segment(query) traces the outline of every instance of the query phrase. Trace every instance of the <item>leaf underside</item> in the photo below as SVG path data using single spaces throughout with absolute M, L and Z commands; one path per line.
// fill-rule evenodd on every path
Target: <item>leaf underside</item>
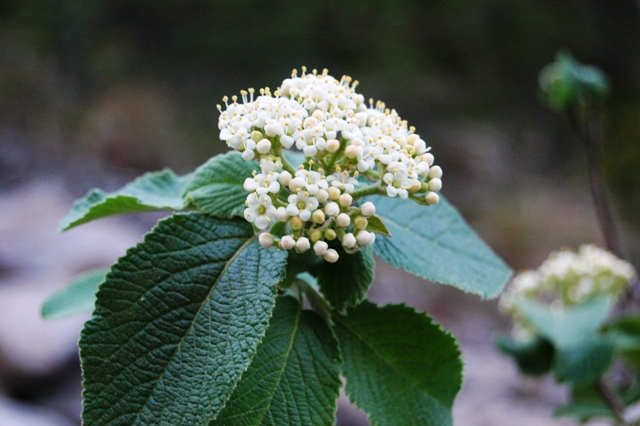
M 346 378 L 346 392 L 352 402 L 367 413 L 372 424 L 382 426 L 422 425 L 427 426 L 451 426 L 453 422 L 451 411 L 454 399 L 461 386 L 462 374 L 462 365 L 459 352 L 454 338 L 431 321 L 429 317 L 403 305 L 390 305 L 379 307 L 366 301 L 354 308 L 349 309 L 346 316 L 340 316 L 335 319 L 335 330 L 338 337 L 344 362 L 343 373 Z
M 61 319 L 73 315 L 93 311 L 95 303 L 95 295 L 100 284 L 104 282 L 108 269 L 100 268 L 81 275 L 72 280 L 68 285 L 51 296 L 43 303 L 41 311 L 42 316 L 46 319 Z
M 115 215 L 165 210 L 181 210 L 186 207 L 181 197 L 184 187 L 190 179 L 190 175 L 178 177 L 170 170 L 166 169 L 159 172 L 147 173 L 127 185 L 121 189 L 112 193 L 107 193 L 98 189 L 91 190 L 86 196 L 76 201 L 71 210 L 59 225 L 59 230 L 64 231 L 76 226 L 104 217 Z
M 321 317 L 310 311 L 303 311 L 297 300 L 291 297 L 279 297 L 268 329 L 249 368 L 243 375 L 234 392 L 217 419 L 209 424 L 223 426 L 264 425 L 278 426 L 291 425 L 334 425 L 336 403 L 341 385 L 339 377 L 339 355 L 337 343 L 331 331 Z
M 86 324 L 81 336 L 80 346 L 84 375 L 84 423 L 92 425 L 206 425 L 219 411 L 231 393 L 242 372 L 246 370 L 265 331 L 275 302 L 275 284 L 284 277 L 286 255 L 283 251 L 264 249 L 255 239 L 251 226 L 242 220 L 234 221 L 216 219 L 201 213 L 175 215 L 160 222 L 141 244 L 131 249 L 115 264 L 98 292 L 94 317 Z
M 485 298 L 495 298 L 502 290 L 512 273 L 511 269 L 476 235 L 453 206 L 442 195 L 438 204 L 427 207 L 419 205 L 411 200 L 378 196 L 367 198 L 376 204 L 376 215 L 380 217 L 393 237 L 378 236 L 374 245 L 375 254 L 391 265 L 432 281 L 450 285 Z

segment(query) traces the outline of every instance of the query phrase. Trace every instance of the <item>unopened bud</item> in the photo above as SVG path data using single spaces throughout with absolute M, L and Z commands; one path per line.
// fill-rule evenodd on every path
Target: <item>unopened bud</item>
M 340 214 L 340 209 L 339 205 L 335 202 L 330 202 L 325 206 L 324 211 L 327 216 L 334 217 Z
M 437 192 L 441 190 L 442 186 L 442 182 L 441 180 L 437 178 L 433 178 L 428 182 L 429 188 L 430 191 Z
M 333 153 L 335 153 L 340 147 L 340 143 L 338 140 L 334 139 L 330 139 L 326 142 L 326 146 L 325 148 L 328 152 Z
M 358 245 L 362 246 L 367 245 L 371 243 L 371 235 L 373 234 L 363 230 L 364 231 L 360 231 L 356 237 L 356 242 L 357 240 Z
M 325 219 L 325 215 L 323 211 L 319 209 L 314 211 L 311 218 L 314 223 L 320 224 L 324 223 Z
M 295 245 L 296 249 L 301 253 L 303 253 L 310 249 L 310 244 L 309 240 L 305 237 L 300 237 L 297 241 Z
M 365 230 L 368 225 L 368 220 L 364 217 L 360 216 L 356 218 L 355 217 L 354 224 L 355 228 L 361 230 Z
M 292 178 L 292 174 L 287 171 L 282 171 L 284 172 L 281 172 L 278 178 L 279 183 L 284 186 L 288 186 Z
M 328 198 L 328 193 L 327 191 L 323 189 L 319 189 L 317 193 L 314 195 L 317 200 L 321 203 L 324 203 Z
M 433 192 L 428 192 L 425 197 L 426 202 L 430 205 L 437 204 L 439 201 L 439 196 L 437 193 Z
M 252 140 L 256 142 L 260 142 L 264 137 L 262 133 L 258 131 L 253 131 L 250 136 Z
M 353 145 L 350 145 L 345 148 L 345 156 L 348 158 L 352 159 L 356 157 L 357 155 L 357 147 Z
M 328 191 L 328 198 L 335 201 L 339 199 L 341 193 L 340 189 L 337 188 L 332 186 L 333 187 L 328 188 L 327 193 Z
M 443 172 L 440 166 L 434 166 L 430 168 L 428 175 L 431 178 L 441 178 L 443 174 Z
M 342 213 L 338 215 L 336 219 L 336 223 L 341 227 L 346 227 L 350 225 L 351 221 L 350 217 L 346 214 Z
M 331 229 L 326 229 L 324 232 L 324 238 L 329 241 L 330 241 L 334 240 L 337 236 L 335 230 Z
M 263 233 L 259 235 L 258 239 L 260 243 L 263 247 L 268 248 L 272 246 L 274 242 L 274 236 L 269 233 Z
M 292 229 L 295 230 L 299 230 L 303 228 L 304 224 L 302 220 L 298 217 L 292 217 L 289 222 Z
M 286 222 L 289 218 L 289 216 L 287 212 L 285 207 L 278 207 L 276 211 L 276 213 L 275 217 L 277 221 L 282 222 Z
M 328 244 L 326 242 L 322 241 L 318 241 L 314 244 L 313 248 L 315 252 L 318 256 L 322 256 L 323 255 L 327 252 L 328 248 Z
M 369 217 L 375 215 L 376 211 L 376 207 L 375 206 L 372 202 L 368 201 L 363 204 L 360 208 L 361 213 L 365 216 Z
M 342 245 L 346 248 L 350 249 L 354 247 L 355 246 L 357 241 L 355 237 L 352 233 L 348 233 L 343 236 L 342 241 Z
M 339 258 L 339 255 L 335 249 L 328 249 L 324 254 L 323 259 L 328 262 L 333 263 L 337 262 Z
M 271 149 L 271 142 L 267 139 L 262 139 L 261 141 L 257 143 L 256 148 L 257 151 L 261 154 L 267 154 Z
M 287 250 L 292 249 L 295 245 L 295 241 L 290 235 L 286 235 L 281 238 L 279 245 L 283 248 Z
M 310 233 L 310 238 L 312 242 L 315 242 L 321 240 L 323 236 L 323 232 L 317 228 Z
M 352 195 L 345 193 L 339 196 L 339 202 L 341 206 L 347 207 L 351 205 L 353 201 Z

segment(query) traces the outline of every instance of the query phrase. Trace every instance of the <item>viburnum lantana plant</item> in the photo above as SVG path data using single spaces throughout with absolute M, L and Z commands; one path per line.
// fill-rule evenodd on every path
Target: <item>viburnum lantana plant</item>
M 455 339 L 424 314 L 404 305 L 378 306 L 364 299 L 374 276 L 374 254 L 390 264 L 427 279 L 487 297 L 498 295 L 512 271 L 476 236 L 453 207 L 440 195 L 442 172 L 422 137 L 383 102 L 366 102 L 349 76 L 336 80 L 325 71 L 299 75 L 295 72 L 276 89 L 247 90 L 218 106 L 220 137 L 233 151 L 213 157 L 193 173 L 179 177 L 168 170 L 147 174 L 112 194 L 94 190 L 76 203 L 61 225 L 62 230 L 108 215 L 159 210 L 181 211 L 163 220 L 109 269 L 82 276 L 44 304 L 43 315 L 55 318 L 92 307 L 94 312 L 81 334 L 80 349 L 84 380 L 83 422 L 95 425 L 334 425 L 336 402 L 343 382 L 348 396 L 377 425 L 452 425 L 451 409 L 462 380 L 460 355 Z

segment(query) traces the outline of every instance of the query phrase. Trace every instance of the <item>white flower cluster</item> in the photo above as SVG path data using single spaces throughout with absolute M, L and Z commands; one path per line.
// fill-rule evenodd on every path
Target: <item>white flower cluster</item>
M 285 79 L 273 94 L 269 88 L 261 89 L 258 96 L 253 89 L 241 92 L 241 97 L 223 98 L 226 107 L 218 106 L 220 137 L 230 147 L 240 152 L 245 160 L 259 160 L 261 170 L 245 181 L 244 188 L 249 193 L 246 203 L 245 218 L 263 232 L 259 240 L 265 247 L 276 243 L 282 248 L 303 252 L 311 248 L 330 263 L 338 260 L 338 253 L 329 247 L 329 242 L 337 238 L 349 254 L 375 241 L 375 234 L 368 230 L 368 218 L 375 214 L 375 207 L 370 201 L 357 208 L 353 203 L 358 197 L 374 194 L 385 194 L 390 197 L 410 198 L 422 204 L 429 205 L 439 202 L 438 192 L 442 186 L 442 169 L 434 164 L 434 158 L 426 144 L 394 110 L 386 109 L 384 103 L 366 105 L 363 96 L 355 91 L 358 83 L 345 75 L 340 81 L 330 76 L 327 71 L 307 73 L 305 67 L 300 77 L 294 69 L 291 78 Z M 283 151 L 296 148 L 307 157 L 297 170 L 288 163 Z M 286 224 L 284 235 L 279 238 L 269 232 L 279 222 Z M 359 189 L 363 177 L 374 183 Z
M 631 264 L 594 245 L 582 245 L 577 252 L 566 250 L 552 252 L 547 260 L 536 270 L 525 271 L 517 275 L 512 281 L 509 287 L 501 297 L 500 306 L 505 311 L 514 313 L 516 309 L 514 305 L 517 300 L 526 299 L 536 299 L 558 307 L 576 305 L 594 296 L 605 295 L 618 296 L 635 277 L 635 270 Z

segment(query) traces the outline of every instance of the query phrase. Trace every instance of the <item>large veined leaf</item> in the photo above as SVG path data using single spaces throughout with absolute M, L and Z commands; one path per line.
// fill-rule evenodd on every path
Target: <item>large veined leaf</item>
M 232 151 L 225 154 L 213 157 L 195 171 L 193 177 L 184 189 L 183 195 L 186 200 L 194 204 L 203 211 L 219 217 L 229 218 L 235 216 L 242 216 L 245 208 L 245 201 L 247 197 L 247 193 L 244 189 L 243 185 L 246 178 L 251 177 L 254 170 L 261 171 L 258 163 L 254 161 L 245 161 L 239 152 Z
M 81 224 L 104 217 L 115 215 L 163 210 L 181 210 L 186 207 L 181 197 L 184 187 L 190 179 L 190 175 L 178 177 L 170 170 L 166 169 L 159 172 L 147 173 L 117 191 L 110 193 L 97 189 L 92 190 L 84 197 L 75 202 L 71 210 L 59 225 L 59 230 L 64 231 Z
M 376 215 L 382 219 L 392 237 L 379 236 L 374 245 L 375 254 L 391 265 L 432 281 L 453 286 L 485 298 L 492 298 L 500 293 L 512 273 L 511 269 L 476 235 L 453 206 L 441 195 L 439 203 L 428 207 L 420 205 L 408 199 L 390 198 L 379 196 L 369 198 L 376 206 Z
M 346 379 L 346 392 L 352 402 L 367 413 L 372 424 L 379 426 L 402 426 L 406 425 L 437 426 L 451 426 L 453 422 L 451 411 L 454 399 L 461 386 L 462 376 L 462 365 L 455 339 L 433 322 L 429 317 L 403 305 L 389 305 L 381 307 L 365 301 L 356 307 L 348 310 L 347 315 L 335 317 L 335 331 L 338 337 L 344 362 L 343 373 Z
M 330 329 L 320 316 L 310 311 L 303 311 L 297 300 L 291 297 L 279 297 L 268 329 L 249 368 L 243 375 L 230 399 L 215 421 L 210 425 L 231 426 L 258 425 L 285 426 L 306 425 L 335 425 L 335 409 L 341 383 L 339 376 L 339 355 L 337 343 Z
M 340 256 L 338 262 L 334 263 L 324 262 L 318 276 L 318 284 L 323 294 L 335 310 L 341 313 L 345 311 L 348 306 L 355 306 L 365 298 L 368 290 L 374 278 L 375 261 L 373 257 L 371 246 L 367 245 L 357 252 L 352 254 L 347 254 L 339 244 L 335 246 Z
M 94 315 L 81 334 L 80 346 L 84 377 L 84 423 L 88 425 L 204 425 L 214 418 L 230 395 L 242 372 L 246 370 L 266 329 L 275 301 L 275 285 L 283 278 L 286 265 L 286 252 L 263 248 L 257 241 L 249 224 L 243 221 L 216 219 L 202 213 L 177 214 L 160 222 L 141 244 L 131 249 L 115 264 L 98 291 Z
M 89 312 L 93 311 L 95 300 L 95 295 L 99 286 L 105 279 L 108 269 L 101 268 L 81 275 L 72 280 L 67 286 L 50 296 L 42 305 L 41 312 L 42 316 L 46 319 L 58 319 L 81 313 Z

